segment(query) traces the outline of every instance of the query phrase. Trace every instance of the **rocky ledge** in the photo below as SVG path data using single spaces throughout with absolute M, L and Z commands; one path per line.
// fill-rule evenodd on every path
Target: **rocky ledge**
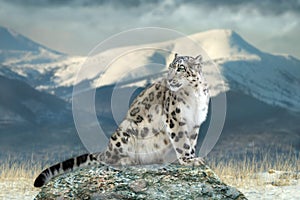
M 153 166 L 114 168 L 103 165 L 81 169 L 55 178 L 45 185 L 35 199 L 87 199 L 112 199 L 116 200 L 123 199 L 150 199 L 148 200 L 157 199 L 163 200 L 178 199 L 182 200 L 187 199 L 197 199 L 201 200 L 208 199 L 231 199 L 242 200 L 246 199 L 242 193 L 236 189 L 223 183 L 213 171 L 208 166 L 190 167 L 175 165 L 170 165 L 162 167 Z

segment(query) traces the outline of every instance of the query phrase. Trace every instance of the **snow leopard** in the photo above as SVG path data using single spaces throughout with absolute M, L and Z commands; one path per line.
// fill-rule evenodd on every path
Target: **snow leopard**
M 47 183 L 51 178 L 60 174 L 93 164 L 106 164 L 112 166 L 124 166 L 160 164 L 171 163 L 171 162 L 183 165 L 187 165 L 198 166 L 204 164 L 203 158 L 196 156 L 196 148 L 199 131 L 201 124 L 206 120 L 210 98 L 207 84 L 202 72 L 203 64 L 201 55 L 195 57 L 187 56 L 179 56 L 175 53 L 175 57 L 169 65 L 167 76 L 158 80 L 145 89 L 135 98 L 130 106 L 125 118 L 120 124 L 116 131 L 111 136 L 108 144 L 103 152 L 87 154 L 72 158 L 52 166 L 44 170 L 36 179 L 34 183 L 34 187 L 41 187 Z

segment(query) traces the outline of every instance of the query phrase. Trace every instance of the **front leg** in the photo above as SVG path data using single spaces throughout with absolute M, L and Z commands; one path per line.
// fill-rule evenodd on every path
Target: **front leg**
M 180 164 L 185 165 L 196 166 L 203 165 L 205 161 L 201 158 L 195 158 L 195 148 L 194 144 L 191 144 L 191 141 L 188 134 L 188 130 L 187 125 L 183 122 L 178 122 L 174 123 L 174 118 L 170 118 L 166 120 L 167 124 L 168 124 L 167 131 L 168 134 L 173 147 L 176 153 L 177 158 Z
M 193 130 L 191 135 L 189 137 L 191 145 L 193 148 L 192 150 L 193 158 L 192 158 L 187 161 L 187 165 L 191 165 L 195 166 L 204 165 L 205 163 L 204 159 L 201 157 L 196 157 L 196 151 L 195 153 L 197 141 L 199 132 L 199 128 L 196 128 L 200 126 L 195 126 Z
M 174 149 L 176 153 L 176 155 L 180 163 L 180 164 L 184 164 L 187 160 L 192 158 L 194 157 L 189 139 L 186 134 L 182 131 L 177 131 L 170 128 L 169 128 L 170 129 L 167 131 L 171 142 Z M 172 124 L 172 119 L 171 122 Z
M 169 91 L 166 95 L 165 108 L 165 113 L 166 131 L 168 135 L 174 149 L 176 153 L 177 158 L 180 164 L 185 165 L 200 165 L 204 164 L 203 159 L 201 158 L 195 158 L 195 151 L 198 134 L 195 134 L 194 130 L 199 130 L 199 126 L 191 130 L 189 128 L 185 117 L 182 116 L 183 110 L 185 110 L 184 105 L 180 105 L 177 101 L 185 101 L 179 97 Z M 192 130 L 194 138 L 192 139 L 190 133 Z
M 182 127 L 176 131 L 168 126 L 168 134 L 173 147 L 176 153 L 177 158 L 180 164 L 184 165 L 193 166 L 197 166 L 205 164 L 203 159 L 199 157 L 195 157 L 195 149 L 190 142 L 189 138 L 187 134 L 187 131 Z M 172 124 L 172 120 L 171 118 L 171 122 Z

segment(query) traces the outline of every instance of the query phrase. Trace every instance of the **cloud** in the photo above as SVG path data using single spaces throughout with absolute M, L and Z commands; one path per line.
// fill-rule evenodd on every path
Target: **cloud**
M 22 6 L 31 7 L 55 7 L 59 6 L 78 7 L 95 7 L 99 6 L 112 5 L 116 7 L 138 7 L 145 4 L 155 4 L 159 2 L 159 0 L 151 0 L 147 1 L 143 0 L 112 0 L 114 1 L 106 0 L 38 0 L 40 1 L 32 0 L 4 0 L 8 3 Z
M 257 10 L 260 14 L 267 15 L 277 15 L 282 14 L 288 12 L 292 12 L 296 14 L 299 14 L 300 8 L 300 1 L 296 0 L 288 0 L 290 1 L 282 0 L 262 0 L 264 1 L 258 0 L 247 1 L 243 0 L 229 0 L 225 1 L 221 0 L 207 1 L 201 1 L 193 0 L 192 2 L 199 5 L 200 4 L 204 5 L 210 8 L 223 7 L 229 8 L 234 11 L 236 11 L 240 9 L 246 8 L 250 11 L 254 9 L 255 10 Z
M 241 34 L 246 40 L 265 51 L 280 53 L 288 53 L 300 57 L 300 48 L 298 36 L 300 24 L 299 11 L 299 5 L 300 1 L 277 1 L 265 0 L 245 1 L 237 0 L 223 1 L 219 0 L 211 1 L 192 1 L 174 0 L 158 1 L 128 0 L 130 1 L 118 0 L 111 1 L 105 0 L 96 1 L 86 0 L 68 0 L 64 1 L 56 0 L 42 0 L 38 1 L 30 0 L 6 0 L 0 1 L 0 24 L 10 27 L 23 34 L 54 49 L 72 54 L 78 54 L 85 55 L 96 45 L 103 40 L 112 35 L 128 29 L 149 26 L 159 26 L 174 29 L 182 32 L 186 34 L 190 34 L 211 29 L 221 28 L 232 29 Z
M 215 0 L 211 1 L 207 0 L 188 0 L 190 1 L 182 0 L 176 0 L 170 1 L 168 2 L 173 2 L 176 6 L 180 6 L 186 4 L 193 6 L 200 6 L 205 7 L 210 9 L 223 8 L 228 8 L 234 11 L 247 7 L 249 10 L 253 9 L 257 10 L 262 14 L 268 14 L 275 15 L 282 14 L 288 12 L 300 13 L 300 0 L 263 0 L 265 1 L 257 0 L 248 1 L 242 0 L 226 0 L 228 1 L 220 0 Z M 4 0 L 8 3 L 17 5 L 25 7 L 56 7 L 60 6 L 77 7 L 97 7 L 102 6 L 111 5 L 115 7 L 137 8 L 145 5 L 146 4 L 151 5 L 154 7 L 158 4 L 163 2 L 158 0 L 120 0 L 56 0 L 38 0 L 40 1 L 32 0 Z

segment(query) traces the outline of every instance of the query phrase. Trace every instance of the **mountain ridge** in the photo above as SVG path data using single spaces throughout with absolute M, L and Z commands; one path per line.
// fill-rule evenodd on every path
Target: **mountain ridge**
M 37 52 L 42 50 L 43 49 L 45 50 L 50 51 L 56 54 L 64 54 L 49 48 L 30 39 L 17 32 L 12 29 L 6 27 L 0 26 L 0 36 L 1 40 L 0 45 L 0 50 L 19 51 L 35 51 Z
M 260 53 L 262 52 L 247 42 L 238 34 L 234 31 L 229 29 L 212 29 L 214 30 L 210 30 L 190 35 L 189 37 L 190 37 L 200 44 L 201 47 L 207 52 L 211 59 L 215 59 L 226 58 L 238 55 L 248 55 Z
M 300 112 L 300 80 L 296 77 L 300 77 L 300 60 L 292 56 L 280 55 L 274 55 L 261 51 L 246 41 L 237 32 L 227 29 L 216 29 L 198 33 L 188 36 L 193 40 L 199 43 L 213 61 L 218 64 L 217 68 L 221 74 L 221 78 L 225 83 L 225 91 L 230 89 L 237 90 L 255 97 L 272 105 L 273 104 L 289 109 Z M 67 100 L 71 97 L 72 89 L 74 85 L 78 71 L 89 58 L 85 57 L 77 57 L 54 55 L 56 56 L 45 54 L 31 55 L 26 58 L 17 60 L 9 59 L 0 68 L 0 73 L 9 77 L 25 80 L 33 87 L 39 90 L 54 94 Z M 100 79 L 99 74 L 92 71 L 85 81 L 91 82 L 93 88 L 114 84 L 119 81 L 121 75 L 125 79 L 139 79 L 140 76 L 145 76 L 154 73 L 162 73 L 166 68 L 161 67 L 157 69 L 146 67 L 141 71 L 136 71 L 136 66 L 141 66 L 149 61 L 159 63 L 163 66 L 166 66 L 167 61 L 164 55 L 159 52 L 135 52 L 124 57 L 120 57 L 113 63 L 107 71 L 103 72 Z M 206 67 L 204 70 L 211 84 L 211 91 L 214 96 L 224 91 L 220 90 L 223 84 L 216 71 L 212 71 Z M 99 60 L 110 57 L 116 52 L 126 52 L 126 47 L 122 47 L 118 49 L 110 49 L 96 56 Z M 172 52 L 173 47 L 182 41 L 177 40 L 155 44 L 157 47 L 166 48 Z M 0 58 L 5 53 L 1 52 Z

